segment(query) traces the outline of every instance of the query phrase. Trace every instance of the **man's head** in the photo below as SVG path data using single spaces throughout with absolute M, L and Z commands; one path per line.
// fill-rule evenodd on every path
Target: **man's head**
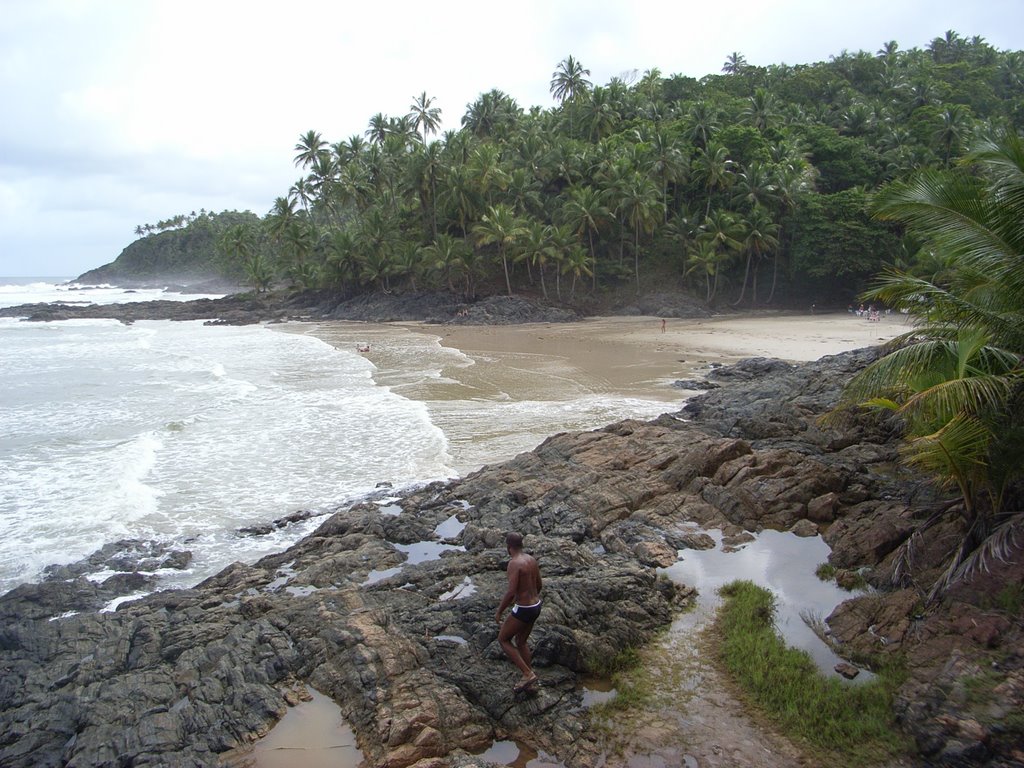
M 506 537 L 506 546 L 510 554 L 523 550 L 523 539 L 522 535 L 516 532 L 509 532 Z

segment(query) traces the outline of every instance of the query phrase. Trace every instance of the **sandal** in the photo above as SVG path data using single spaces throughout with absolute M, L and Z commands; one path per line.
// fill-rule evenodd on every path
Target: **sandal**
M 515 685 L 513 689 L 514 693 L 520 693 L 527 690 L 540 681 L 538 677 L 535 673 L 533 676 Z

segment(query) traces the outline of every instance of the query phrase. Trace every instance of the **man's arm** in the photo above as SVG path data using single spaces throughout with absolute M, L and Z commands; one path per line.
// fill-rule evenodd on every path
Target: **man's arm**
M 508 578 L 508 588 L 506 592 L 503 596 L 496 611 L 496 621 L 501 622 L 501 617 L 504 611 L 515 601 L 518 591 L 518 585 L 521 572 L 520 564 L 510 561 L 507 568 Z

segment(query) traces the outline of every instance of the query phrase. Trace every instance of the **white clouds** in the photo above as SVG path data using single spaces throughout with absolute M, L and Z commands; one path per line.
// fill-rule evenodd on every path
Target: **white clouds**
M 32 0 L 0 0 L 0 105 L 0 274 L 55 273 L 77 273 L 113 259 L 131 239 L 134 225 L 193 210 L 235 208 L 264 212 L 298 177 L 291 151 L 299 135 L 312 128 L 334 142 L 363 132 L 372 113 L 405 114 L 415 95 L 425 90 L 442 109 L 446 128 L 457 128 L 468 103 L 490 88 L 505 90 L 524 107 L 552 105 L 547 83 L 558 62 L 571 53 L 588 68 L 596 85 L 632 69 L 700 76 L 719 71 L 728 53 L 739 50 L 753 64 L 817 62 L 845 49 L 873 51 L 892 38 L 905 48 L 924 45 L 947 29 L 983 36 L 998 48 L 1024 48 L 1024 6 L 1017 0 L 964 3 L 945 0 L 839 4 L 808 0 L 735 0 L 727 4 L 602 0 L 523 0 L 518 3 L 392 1 L 354 4 L 311 0 L 292 7 L 260 0 Z

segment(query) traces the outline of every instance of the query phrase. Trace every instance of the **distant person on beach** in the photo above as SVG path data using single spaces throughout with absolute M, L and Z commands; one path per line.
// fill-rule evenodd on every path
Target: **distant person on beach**
M 666 320 L 662 318 L 661 323 L 661 332 L 664 333 L 666 332 Z
M 510 559 L 507 567 L 508 587 L 500 602 L 495 615 L 496 621 L 501 625 L 498 640 L 507 657 L 522 671 L 522 680 L 512 689 L 517 693 L 529 689 L 539 681 L 531 665 L 531 656 L 527 643 L 534 624 L 540 613 L 542 581 L 537 560 L 523 551 L 523 536 L 511 531 L 506 538 L 506 546 Z M 502 615 L 511 604 L 512 608 L 508 617 L 502 623 Z

